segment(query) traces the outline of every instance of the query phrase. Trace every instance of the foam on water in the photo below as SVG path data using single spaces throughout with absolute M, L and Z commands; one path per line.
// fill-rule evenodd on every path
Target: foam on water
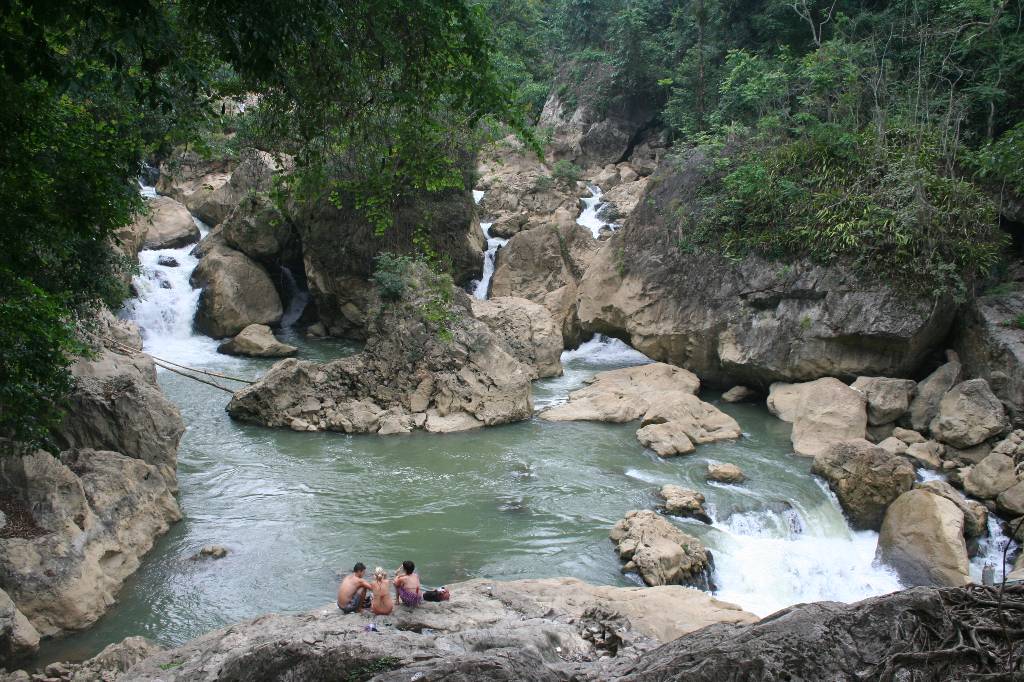
M 473 189 L 472 192 L 473 198 L 475 203 L 478 204 L 480 203 L 485 193 L 483 190 L 477 190 Z
M 994 579 L 997 584 L 1001 582 L 1004 576 L 1013 570 L 1012 558 L 1016 556 L 1017 543 L 1005 534 L 1002 523 L 995 515 L 989 514 L 988 519 L 988 537 L 980 540 L 977 555 L 971 559 L 969 569 L 971 578 L 976 582 L 982 582 L 982 574 L 986 564 L 993 566 L 995 570 Z M 1003 562 L 1004 552 L 1008 560 Z
M 487 242 L 487 249 L 484 255 L 482 278 L 474 283 L 473 296 L 481 300 L 487 300 L 490 286 L 490 282 L 494 272 L 496 255 L 498 249 L 506 244 L 509 240 L 490 236 L 490 229 L 493 223 L 481 223 L 481 227 L 485 235 Z
M 594 366 L 611 365 L 628 366 L 652 363 L 651 359 L 622 341 L 618 339 L 598 334 L 590 340 L 582 344 L 576 349 L 564 351 L 561 355 L 561 361 L 564 365 L 579 361 Z
M 590 377 L 600 371 L 651 363 L 651 359 L 618 339 L 608 337 L 598 334 L 588 341 L 580 345 L 577 349 L 564 351 L 561 355 L 563 375 L 534 384 L 534 405 L 536 412 L 566 402 L 570 392 L 582 388 Z
M 875 561 L 878 534 L 870 531 L 856 532 L 850 530 L 834 499 L 829 503 L 808 509 L 795 507 L 781 511 L 766 510 L 733 514 L 724 522 L 714 522 L 714 539 L 715 577 L 719 590 L 715 595 L 724 600 L 733 602 L 762 617 L 796 603 L 826 600 L 849 602 L 902 589 L 895 571 Z

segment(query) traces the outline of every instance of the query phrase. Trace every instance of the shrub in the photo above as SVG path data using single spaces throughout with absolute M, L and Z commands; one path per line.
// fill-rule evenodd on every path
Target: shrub
M 582 169 L 575 164 L 567 160 L 563 159 L 556 162 L 552 168 L 552 177 L 561 182 L 569 184 L 574 183 L 580 179 L 582 175 Z
M 379 289 L 382 299 L 396 301 L 402 298 L 406 290 L 406 280 L 412 260 L 409 256 L 399 256 L 392 253 L 381 253 L 375 257 L 375 271 L 372 278 Z

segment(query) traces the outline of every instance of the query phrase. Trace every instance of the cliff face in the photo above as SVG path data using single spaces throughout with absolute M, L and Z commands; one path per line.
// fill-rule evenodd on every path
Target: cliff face
M 685 235 L 685 218 L 693 214 L 704 178 L 713 171 L 713 160 L 693 151 L 679 162 L 663 163 L 650 182 L 633 215 L 596 256 L 579 285 L 578 314 L 584 330 L 619 336 L 650 357 L 686 367 L 711 384 L 736 381 L 763 388 L 774 381 L 801 381 L 829 375 L 852 379 L 857 376 L 907 376 L 915 371 L 928 353 L 946 338 L 956 309 L 950 301 L 916 298 L 878 281 L 870 281 L 841 265 L 823 266 L 800 260 L 783 264 L 751 255 L 738 261 L 686 251 L 679 247 Z

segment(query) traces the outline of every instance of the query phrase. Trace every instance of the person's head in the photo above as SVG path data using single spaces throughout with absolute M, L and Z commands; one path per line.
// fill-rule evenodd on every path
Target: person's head
M 361 578 L 367 568 L 362 562 L 357 562 L 353 568 L 353 573 Z
M 411 561 L 407 560 L 402 562 L 402 567 L 406 575 L 410 575 L 414 573 L 415 569 L 415 564 Z
M 387 571 L 381 567 L 377 566 L 374 571 L 374 576 L 377 581 L 382 581 L 387 580 L 388 576 Z

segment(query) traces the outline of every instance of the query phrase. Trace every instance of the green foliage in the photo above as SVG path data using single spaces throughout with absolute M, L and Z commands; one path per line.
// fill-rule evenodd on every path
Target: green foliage
M 373 279 L 383 300 L 395 304 L 403 301 L 413 304 L 421 319 L 445 342 L 450 342 L 453 337 L 451 329 L 457 315 L 452 306 L 456 288 L 451 277 L 436 264 L 423 255 L 415 257 L 382 252 L 375 259 L 376 266 Z
M 401 300 L 406 290 L 406 277 L 413 258 L 409 256 L 401 256 L 390 253 L 381 253 L 375 257 L 375 269 L 373 279 L 379 290 L 382 297 L 386 300 L 396 301 Z
M 821 262 L 847 262 L 868 275 L 907 286 L 918 292 L 952 294 L 961 298 L 974 277 L 986 275 L 997 262 L 1005 239 L 999 232 L 993 202 L 974 185 L 945 175 L 939 140 L 924 140 L 915 153 L 908 153 L 907 140 L 892 132 L 883 142 L 870 130 L 853 134 L 836 125 L 811 120 L 804 125 L 781 134 L 771 129 L 741 142 L 722 175 L 707 184 L 699 201 L 698 218 L 685 230 L 689 248 L 707 248 L 735 259 L 751 252 L 782 260 L 805 256 Z
M 552 168 L 552 176 L 558 181 L 565 183 L 576 183 L 582 176 L 583 170 L 578 166 L 570 161 L 563 159 L 556 162 Z
M 369 679 L 380 673 L 388 672 L 399 667 L 401 663 L 400 659 L 395 657 L 385 656 L 363 665 L 346 671 L 345 682 L 361 682 Z

